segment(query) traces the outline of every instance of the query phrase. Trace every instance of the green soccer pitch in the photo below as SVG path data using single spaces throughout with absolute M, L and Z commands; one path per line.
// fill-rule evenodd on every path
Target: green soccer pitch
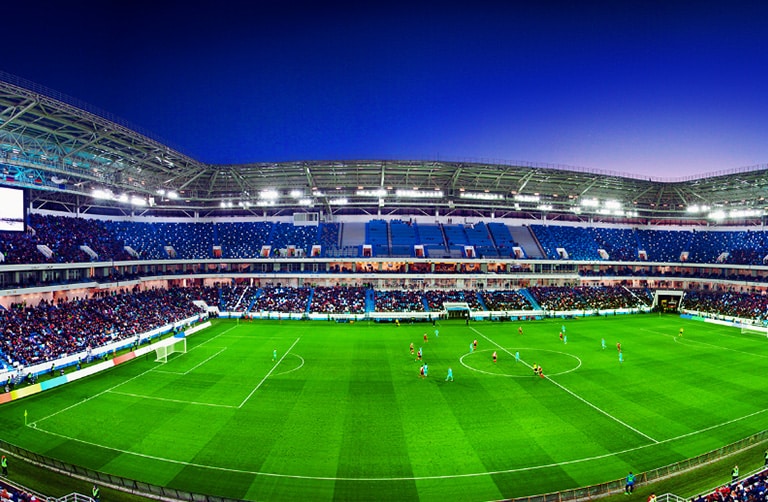
M 431 324 L 401 324 L 255 321 L 216 320 L 212 327 L 189 337 L 187 354 L 173 354 L 167 363 L 156 363 L 153 354 L 77 382 L 0 407 L 3 440 L 70 463 L 166 487 L 233 498 L 256 500 L 494 500 L 549 492 L 605 482 L 693 457 L 768 428 L 768 340 L 763 336 L 740 333 L 737 329 L 667 316 L 645 315 L 520 322 L 438 322 L 439 338 Z M 409 343 L 422 348 L 429 375 L 421 379 L 417 359 L 409 351 Z M 542 365 L 545 378 L 533 375 L 532 364 Z M 567 344 L 559 339 L 560 326 L 565 324 Z M 616 343 L 621 342 L 624 360 L 620 363 Z M 455 381 L 445 381 L 450 366 Z

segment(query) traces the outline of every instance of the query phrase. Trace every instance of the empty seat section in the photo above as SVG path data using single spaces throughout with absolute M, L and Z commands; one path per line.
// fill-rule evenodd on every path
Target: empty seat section
M 377 220 L 370 220 L 366 225 L 365 244 L 368 244 L 372 246 L 374 256 L 389 256 L 389 248 L 388 229 L 386 220 Z
M 446 247 L 441 227 L 435 224 L 420 224 L 416 226 L 416 230 L 420 244 L 424 246 L 426 256 L 434 258 L 449 257 Z
M 393 220 L 390 222 L 391 242 L 391 255 L 406 257 L 414 256 L 414 247 L 417 243 L 416 231 L 414 227 L 410 222 L 406 222 L 399 220 Z

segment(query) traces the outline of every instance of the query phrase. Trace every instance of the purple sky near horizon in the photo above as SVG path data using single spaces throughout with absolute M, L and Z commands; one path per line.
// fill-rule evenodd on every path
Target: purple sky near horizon
M 178 2 L 72 0 L 7 6 L 4 13 L 7 48 L 0 58 L 0 69 L 98 107 L 158 136 L 199 161 L 224 164 L 269 161 L 376 159 L 530 161 L 670 178 L 702 174 L 768 163 L 768 53 L 765 49 L 768 3 L 619 1 L 461 2 L 361 2 L 350 4 L 333 2 L 255 1 L 247 4 L 193 0 Z

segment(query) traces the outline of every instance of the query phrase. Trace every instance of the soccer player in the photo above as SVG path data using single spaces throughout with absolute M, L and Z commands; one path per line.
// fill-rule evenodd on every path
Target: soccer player
M 493 361 L 495 364 L 497 361 L 497 353 L 495 350 L 492 355 Z
M 437 329 L 435 329 L 434 332 L 435 337 L 439 337 L 439 330 Z
M 426 332 L 424 332 L 423 337 L 424 343 L 428 343 L 428 337 Z
M 617 342 L 616 348 L 617 346 L 617 350 L 620 354 L 621 350 L 621 343 L 619 342 Z
M 601 341 L 601 346 L 604 351 L 606 347 L 606 342 L 604 338 L 602 338 Z
M 519 351 L 516 351 L 515 356 L 515 361 L 517 364 L 520 360 L 520 358 Z
M 566 344 L 567 344 L 567 335 L 564 334 L 563 337 L 563 343 Z
M 273 362 L 277 360 L 277 351 L 275 348 L 273 351 L 272 360 Z
M 561 330 L 564 334 L 566 331 L 566 327 L 563 325 L 561 325 Z
M 417 361 L 421 361 L 422 359 L 423 354 L 422 352 L 422 348 L 420 347 L 417 353 Z
M 621 352 L 618 353 L 619 359 L 619 363 L 623 363 L 623 353 Z
M 732 470 L 732 482 L 738 481 L 739 477 L 739 469 L 738 465 L 735 465 Z
M 425 378 L 425 371 L 424 366 L 423 364 L 420 368 L 419 373 L 419 377 L 421 378 Z
M 474 349 L 474 347 L 472 343 L 469 344 L 469 349 L 470 353 L 472 353 Z
M 409 347 L 411 355 L 414 355 L 415 353 L 414 344 L 415 343 L 411 342 Z
M 543 371 L 543 370 L 542 366 L 538 366 L 538 376 L 539 374 L 540 378 L 544 378 Z
M 532 367 L 534 374 L 534 375 L 538 375 L 538 366 L 535 362 Z
M 562 342 L 564 339 L 564 335 L 562 331 L 559 334 L 559 338 Z
M 523 330 L 522 326 L 519 326 L 518 329 L 518 334 L 521 335 L 523 334 Z
M 399 319 L 395 319 L 395 323 L 396 327 L 399 327 L 400 325 Z
M 427 377 L 428 375 L 428 364 L 426 363 L 425 362 L 423 366 L 424 370 L 424 377 Z
M 449 366 L 448 371 L 445 381 L 449 381 L 453 382 L 454 380 L 452 370 Z
M 473 342 L 473 346 L 475 350 L 477 349 L 477 345 L 478 345 L 477 339 L 476 338 Z
M 683 335 L 684 330 L 682 327 L 679 329 L 679 333 L 678 336 L 682 337 Z

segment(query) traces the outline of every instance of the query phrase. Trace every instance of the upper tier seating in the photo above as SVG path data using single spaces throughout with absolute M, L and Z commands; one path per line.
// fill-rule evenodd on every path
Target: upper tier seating
M 33 214 L 29 218 L 29 232 L 0 232 L 0 264 L 100 262 L 139 260 L 208 259 L 245 259 L 261 257 L 263 246 L 271 246 L 271 256 L 278 256 L 279 251 L 295 246 L 298 255 L 311 256 L 312 246 L 320 244 L 322 257 L 359 257 L 364 244 L 371 244 L 373 256 L 414 257 L 416 246 L 422 246 L 427 258 L 466 258 L 465 246 L 473 246 L 477 257 L 516 257 L 512 249 L 515 245 L 508 226 L 500 222 L 446 225 L 375 219 L 365 223 L 325 223 L 303 226 L 282 222 L 154 222 L 91 220 L 82 218 Z M 762 264 L 768 255 L 768 230 L 679 230 L 585 227 L 534 224 L 530 227 L 538 242 L 531 241 L 526 255 L 537 256 L 540 247 L 547 259 L 587 260 L 592 261 L 643 261 L 669 263 L 687 262 L 691 263 Z M 39 249 L 50 249 L 50 257 Z

